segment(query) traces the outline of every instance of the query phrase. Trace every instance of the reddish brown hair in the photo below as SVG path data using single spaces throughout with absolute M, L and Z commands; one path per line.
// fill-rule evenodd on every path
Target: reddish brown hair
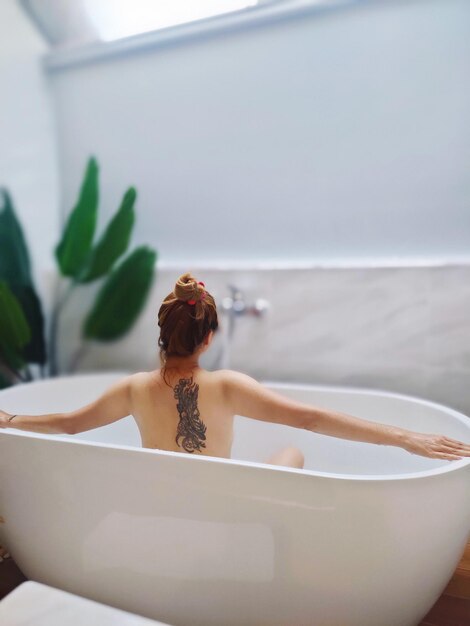
M 160 336 L 158 342 L 162 364 L 164 364 L 168 356 L 188 356 L 194 353 L 197 348 L 204 340 L 210 331 L 215 331 L 218 327 L 218 319 L 215 301 L 211 294 L 190 273 L 186 273 L 177 280 L 173 291 L 166 296 L 159 310 L 158 317 L 158 324 L 160 328 Z

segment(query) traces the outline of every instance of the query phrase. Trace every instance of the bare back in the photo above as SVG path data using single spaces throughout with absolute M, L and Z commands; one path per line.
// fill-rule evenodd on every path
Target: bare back
M 225 397 L 222 372 L 211 372 L 198 368 L 191 373 L 166 375 L 167 382 L 165 382 L 160 369 L 150 372 L 142 372 L 133 376 L 132 393 L 132 403 L 133 415 L 139 428 L 143 447 L 230 458 L 233 435 L 233 414 Z

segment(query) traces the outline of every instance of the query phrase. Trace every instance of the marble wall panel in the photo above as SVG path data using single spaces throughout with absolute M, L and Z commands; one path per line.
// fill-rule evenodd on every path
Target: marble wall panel
M 468 388 L 470 369 L 470 265 L 449 265 L 437 266 L 260 268 L 228 268 L 202 267 L 192 270 L 196 277 L 205 282 L 219 304 L 229 293 L 228 285 L 233 284 L 242 289 L 249 304 L 262 297 L 269 301 L 270 309 L 263 318 L 241 317 L 237 319 L 230 354 L 229 367 L 243 371 L 261 380 L 291 381 L 382 389 L 418 396 L 446 404 L 470 415 L 470 395 Z M 89 345 L 79 365 L 78 371 L 92 371 L 100 369 L 147 370 L 158 367 L 158 340 L 157 313 L 162 299 L 172 289 L 175 279 L 189 268 L 161 266 L 157 271 L 157 278 L 142 316 L 129 334 L 117 343 Z M 98 286 L 92 285 L 74 293 L 62 317 L 60 332 L 60 361 L 64 371 L 80 344 L 79 328 Z M 202 364 L 210 369 L 220 366 L 219 357 L 228 320 L 221 314 L 221 331 Z

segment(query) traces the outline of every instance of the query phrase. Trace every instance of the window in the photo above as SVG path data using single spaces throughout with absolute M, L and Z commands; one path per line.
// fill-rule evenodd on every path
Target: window
M 111 41 L 143 33 L 201 20 L 218 15 L 241 11 L 265 2 L 257 0 L 22 0 L 22 4 L 48 41 L 56 48 L 67 48 L 98 41 Z

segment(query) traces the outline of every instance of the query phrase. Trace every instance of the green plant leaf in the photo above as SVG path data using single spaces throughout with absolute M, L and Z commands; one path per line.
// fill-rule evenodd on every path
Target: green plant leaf
M 14 212 L 11 198 L 6 189 L 0 189 L 0 196 L 0 277 L 4 279 L 8 284 L 15 284 L 32 285 L 30 261 L 28 251 L 23 232 Z
M 16 216 L 10 196 L 3 188 L 0 192 L 0 280 L 4 280 L 20 303 L 31 330 L 31 340 L 25 347 L 23 353 L 28 362 L 43 364 L 47 361 L 44 333 L 44 319 L 41 304 L 35 289 L 31 273 L 30 259 L 26 242 L 21 226 Z
M 22 356 L 22 349 L 31 340 L 31 332 L 19 302 L 6 283 L 3 279 L 0 283 L 0 353 L 7 364 L 15 368 L 24 366 L 24 360 Z
M 119 209 L 111 220 L 102 236 L 92 252 L 89 263 L 83 275 L 79 278 L 79 282 L 85 283 L 90 282 L 108 273 L 112 268 L 117 259 L 127 250 L 129 243 L 135 219 L 134 205 L 136 197 L 136 189 L 131 186 L 124 195 Z
M 3 389 L 12 386 L 13 383 L 0 372 L 0 389 Z
M 31 331 L 31 340 L 27 343 L 23 349 L 23 354 L 28 363 L 32 363 L 45 364 L 47 360 L 47 354 L 44 333 L 44 318 L 41 303 L 35 290 L 32 286 L 18 286 L 12 285 L 11 289 L 21 305 Z
M 113 270 L 99 292 L 92 308 L 83 325 L 82 332 L 84 338 L 102 341 L 111 341 L 121 337 L 128 332 L 140 313 L 146 301 L 154 276 L 157 252 L 146 246 L 141 246 L 133 251 L 118 267 Z
M 98 165 L 96 159 L 89 158 L 77 203 L 70 215 L 63 233 L 62 239 L 55 249 L 55 253 L 61 273 L 65 276 L 75 278 L 79 276 L 89 258 L 96 226 L 98 203 Z

